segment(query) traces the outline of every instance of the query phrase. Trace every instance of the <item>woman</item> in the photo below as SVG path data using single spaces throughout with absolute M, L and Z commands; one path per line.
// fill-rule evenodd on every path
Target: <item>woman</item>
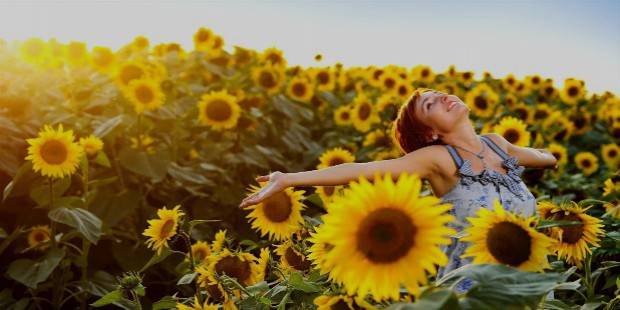
M 242 201 L 240 208 L 259 203 L 287 187 L 300 186 L 327 186 L 344 185 L 359 178 L 360 173 L 369 180 L 374 179 L 374 170 L 382 174 L 390 172 L 395 182 L 401 173 L 418 174 L 420 178 L 428 181 L 435 196 L 440 197 L 443 203 L 450 203 L 454 206 L 451 212 L 457 220 L 449 225 L 458 231 L 462 230 L 462 224 L 467 222 L 466 217 L 473 216 L 479 207 L 493 210 L 493 200 L 498 199 L 505 209 L 528 216 L 534 215 L 536 211 L 536 200 L 519 177 L 525 167 L 534 168 L 553 168 L 558 160 L 547 150 L 520 147 L 513 145 L 500 135 L 492 134 L 477 135 L 469 120 L 469 108 L 456 96 L 429 89 L 417 89 L 401 107 L 392 129 L 392 138 L 406 155 L 400 158 L 364 163 L 346 163 L 323 169 L 294 173 L 274 172 L 267 176 L 259 176 L 256 181 L 269 181 L 268 185 Z M 449 258 L 448 266 L 438 269 L 438 280 L 448 272 L 472 262 L 472 258 L 460 258 L 468 244 L 454 239 L 451 244 L 442 248 Z M 471 282 L 463 281 L 455 288 L 458 294 L 470 289 Z

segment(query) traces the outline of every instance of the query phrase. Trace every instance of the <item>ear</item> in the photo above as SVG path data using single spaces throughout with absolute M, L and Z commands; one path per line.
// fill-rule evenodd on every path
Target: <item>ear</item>
M 433 136 L 425 136 L 425 142 L 431 142 L 436 141 L 431 137 Z

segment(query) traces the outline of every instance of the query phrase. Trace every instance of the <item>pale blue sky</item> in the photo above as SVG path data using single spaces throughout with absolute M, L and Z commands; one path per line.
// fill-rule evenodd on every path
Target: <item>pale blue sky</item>
M 326 65 L 340 62 L 347 66 L 356 66 L 397 64 L 409 68 L 419 64 L 430 65 L 435 71 L 444 72 L 451 63 L 459 70 L 473 70 L 479 78 L 484 70 L 500 78 L 512 72 L 518 79 L 533 73 L 554 78 L 556 87 L 562 87 L 565 77 L 584 79 L 589 93 L 599 93 L 609 90 L 620 96 L 620 1 L 463 1 L 199 1 L 4 1 L 0 2 L 0 36 L 9 42 L 34 37 L 45 39 L 53 37 L 64 43 L 74 40 L 86 42 L 89 48 L 98 45 L 116 49 L 139 35 L 147 36 L 153 44 L 164 42 L 178 42 L 188 50 L 192 49 L 192 35 L 199 27 L 204 26 L 223 36 L 227 46 L 238 45 L 261 51 L 273 45 L 282 50 L 289 63 L 305 66 Z M 324 59 L 319 65 L 312 60 L 316 53 L 323 53 Z

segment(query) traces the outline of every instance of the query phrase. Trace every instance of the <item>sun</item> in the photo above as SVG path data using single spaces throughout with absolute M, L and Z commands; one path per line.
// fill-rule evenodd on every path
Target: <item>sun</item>
M 84 153 L 84 149 L 78 143 L 74 142 L 73 130 L 63 131 L 63 125 L 59 124 L 57 130 L 50 126 L 45 126 L 43 131 L 39 132 L 39 138 L 27 139 L 27 142 L 31 145 L 28 149 L 28 156 L 24 159 L 32 160 L 34 172 L 40 172 L 44 176 L 61 178 L 71 175 L 75 172 L 80 160 Z
M 370 291 L 376 301 L 388 298 L 398 300 L 401 285 L 414 295 L 419 294 L 419 286 L 427 283 L 427 274 L 437 274 L 436 265 L 444 266 L 448 263 L 448 259 L 438 246 L 451 243 L 448 236 L 457 232 L 445 225 L 455 217 L 444 213 L 452 208 L 452 204 L 441 204 L 440 199 L 433 196 L 419 197 L 422 183 L 418 175 L 401 174 L 396 183 L 392 180 L 391 173 L 386 173 L 383 177 L 376 171 L 373 185 L 361 174 L 358 182 L 351 182 L 346 194 L 342 197 L 336 197 L 330 206 L 330 212 L 322 216 L 323 224 L 320 229 L 321 240 L 329 240 L 331 246 L 320 263 L 322 268 L 330 270 L 330 277 L 336 281 L 343 283 L 350 295 L 356 293 L 363 295 Z
M 543 266 L 549 268 L 546 255 L 550 253 L 549 248 L 555 241 L 531 227 L 536 218 L 535 216 L 524 219 L 519 215 L 506 211 L 498 200 L 494 200 L 494 211 L 482 208 L 477 212 L 477 217 L 468 217 L 472 227 L 464 229 L 470 235 L 462 237 L 461 241 L 473 242 L 461 257 L 473 257 L 473 264 L 482 263 L 493 263 L 506 265 L 527 271 L 543 271 Z

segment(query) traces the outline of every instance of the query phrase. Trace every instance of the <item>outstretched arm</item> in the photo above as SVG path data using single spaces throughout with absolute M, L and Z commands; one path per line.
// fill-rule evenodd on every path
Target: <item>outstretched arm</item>
M 496 143 L 499 141 L 498 145 L 504 144 L 508 155 L 512 157 L 517 157 L 519 165 L 529 168 L 538 168 L 553 169 L 557 164 L 557 160 L 547 149 L 537 149 L 526 147 L 522 147 L 516 146 L 506 140 L 503 136 L 494 133 L 485 135 L 486 136 L 493 139 Z
M 436 147 L 427 147 L 408 154 L 399 158 L 363 163 L 346 163 L 322 169 L 292 173 L 275 172 L 267 176 L 260 176 L 256 181 L 270 181 L 269 184 L 249 197 L 245 198 L 239 206 L 241 208 L 251 205 L 257 204 L 288 187 L 303 186 L 328 186 L 345 185 L 352 181 L 357 180 L 361 174 L 369 181 L 374 181 L 375 171 L 382 175 L 389 172 L 394 180 L 396 181 L 401 174 L 405 172 L 409 174 L 418 174 L 420 178 L 425 179 L 432 173 L 438 170 L 435 159 L 438 151 Z

